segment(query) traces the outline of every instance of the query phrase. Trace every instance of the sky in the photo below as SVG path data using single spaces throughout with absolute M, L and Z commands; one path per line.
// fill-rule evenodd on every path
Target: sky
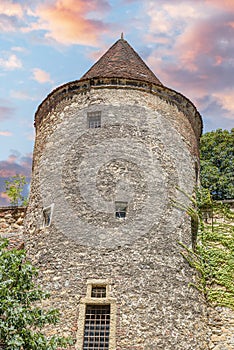
M 0 0 L 0 192 L 3 191 L 4 179 L 19 173 L 30 179 L 34 136 L 33 120 L 37 107 L 54 88 L 67 82 L 79 79 L 111 45 L 119 39 L 123 31 L 124 37 L 143 59 L 163 84 L 185 95 L 195 104 L 203 118 L 205 132 L 220 128 L 229 130 L 234 127 L 234 0 L 82 0 Z M 8 203 L 5 194 L 0 193 L 0 206 Z

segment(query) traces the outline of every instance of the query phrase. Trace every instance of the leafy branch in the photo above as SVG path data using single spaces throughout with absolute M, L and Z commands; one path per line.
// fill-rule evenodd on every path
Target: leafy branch
M 72 343 L 70 339 L 56 336 L 46 337 L 43 333 L 43 327 L 48 324 L 57 324 L 59 320 L 59 312 L 54 309 L 46 311 L 35 305 L 35 303 L 49 297 L 49 295 L 35 286 L 33 279 L 37 274 L 37 270 L 25 259 L 26 255 L 24 250 L 7 250 L 8 243 L 5 239 L 0 242 L 0 341 L 6 350 L 56 350 L 59 346 L 63 348 Z
M 6 189 L 5 193 L 6 193 L 10 200 L 10 204 L 14 206 L 23 205 L 27 205 L 27 200 L 22 194 L 24 187 L 27 183 L 26 181 L 26 177 L 22 175 L 17 174 L 10 179 L 10 181 L 5 180 Z

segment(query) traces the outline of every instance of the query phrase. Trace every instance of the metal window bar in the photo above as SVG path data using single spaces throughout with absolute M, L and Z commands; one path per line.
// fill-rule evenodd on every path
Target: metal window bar
M 86 305 L 85 325 L 84 332 L 84 337 L 83 350 L 108 350 L 109 346 L 110 322 L 110 305 Z
M 92 286 L 91 297 L 100 298 L 105 298 L 106 296 L 106 286 Z
M 88 115 L 88 122 L 89 128 L 100 128 L 101 126 L 101 112 L 89 112 Z

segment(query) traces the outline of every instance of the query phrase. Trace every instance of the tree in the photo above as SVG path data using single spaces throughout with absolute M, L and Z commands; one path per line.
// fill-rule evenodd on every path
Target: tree
M 10 181 L 5 181 L 6 189 L 5 193 L 7 194 L 10 200 L 10 203 L 14 206 L 22 205 L 26 205 L 27 200 L 22 194 L 24 187 L 27 183 L 26 181 L 26 177 L 22 175 L 17 174 L 10 179 Z
M 5 239 L 0 241 L 0 342 L 5 350 L 56 350 L 59 346 L 63 347 L 67 346 L 71 341 L 62 337 L 54 336 L 48 338 L 42 332 L 42 328 L 47 324 L 56 324 L 60 318 L 57 310 L 44 311 L 34 303 L 49 297 L 47 294 L 35 286 L 33 279 L 37 274 L 37 270 L 27 261 L 25 261 L 25 251 L 13 249 L 11 250 L 7 249 L 8 243 Z
M 200 150 L 201 168 L 201 184 L 204 188 L 209 189 L 213 199 L 230 199 L 234 198 L 234 128 L 229 132 L 228 130 L 216 129 L 218 130 L 205 133 L 201 138 Z

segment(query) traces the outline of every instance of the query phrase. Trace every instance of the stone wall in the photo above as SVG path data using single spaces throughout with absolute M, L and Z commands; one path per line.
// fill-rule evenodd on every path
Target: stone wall
M 1 207 L 0 210 L 0 236 L 3 238 L 8 238 L 10 247 L 14 247 L 18 249 L 20 249 L 24 247 L 24 235 L 23 237 L 24 228 L 23 223 L 24 225 L 24 219 L 26 211 L 26 207 L 19 207 L 15 208 L 9 207 Z
M 228 308 L 222 307 L 217 307 L 213 308 L 209 307 L 208 313 L 209 337 L 209 350 L 234 350 L 234 311 Z

